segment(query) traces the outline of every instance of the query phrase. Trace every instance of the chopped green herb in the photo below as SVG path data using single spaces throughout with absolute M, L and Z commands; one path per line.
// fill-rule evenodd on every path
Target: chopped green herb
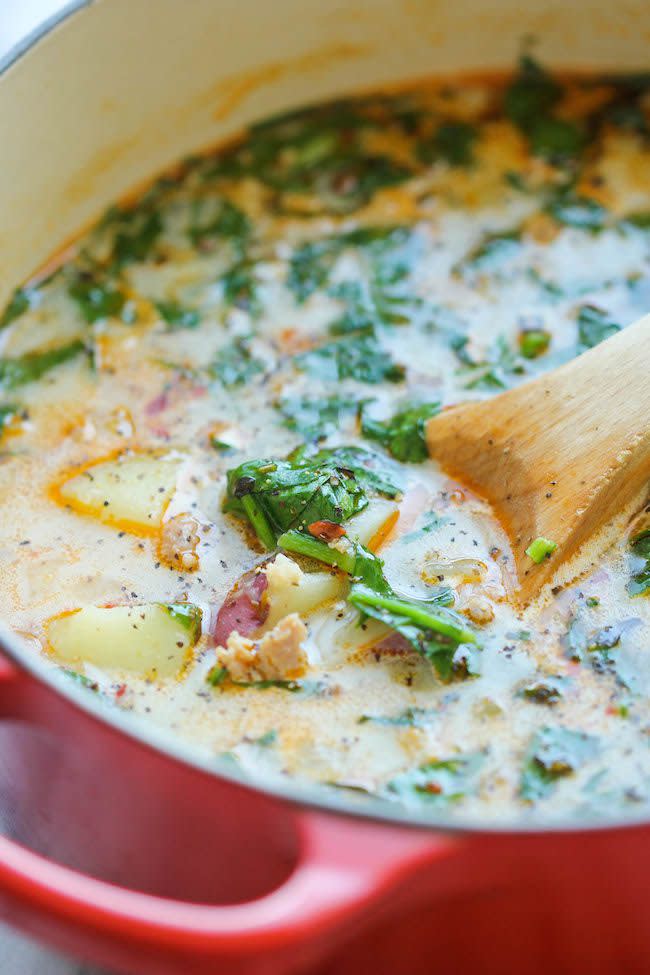
M 226 199 L 219 201 L 216 214 L 206 221 L 201 221 L 202 211 L 207 205 L 213 205 L 214 201 L 197 201 L 193 213 L 193 220 L 188 229 L 188 234 L 192 242 L 196 247 L 216 238 L 224 238 L 232 240 L 242 253 L 245 245 L 251 233 L 251 224 L 247 215 L 238 207 Z
M 256 262 L 245 258 L 235 264 L 222 275 L 220 279 L 223 289 L 224 302 L 229 306 L 235 307 L 248 312 L 253 317 L 257 317 L 261 314 L 262 308 L 258 292 L 258 284 L 255 274 Z
M 440 403 L 428 403 L 417 406 L 412 406 L 398 412 L 389 420 L 385 421 L 372 420 L 364 413 L 362 417 L 362 432 L 364 436 L 379 441 L 398 461 L 417 463 L 428 459 L 428 451 L 425 437 L 427 420 L 439 413 Z
M 585 144 L 585 134 L 579 125 L 573 122 L 563 119 L 551 117 L 541 117 L 532 121 L 527 130 L 531 152 L 535 155 L 544 157 L 552 161 L 578 155 Z
M 575 194 L 571 187 L 560 189 L 546 206 L 545 211 L 559 223 L 567 226 L 592 232 L 598 232 L 606 226 L 608 215 L 607 210 L 593 199 Z
M 557 548 L 557 543 L 542 537 L 538 537 L 530 544 L 525 553 L 531 560 L 537 564 L 541 563 L 553 553 Z
M 519 127 L 525 131 L 532 120 L 547 115 L 556 104 L 562 95 L 562 88 L 530 55 L 525 55 L 520 58 L 519 72 L 506 92 L 504 100 L 504 110 L 506 115 Z
M 358 719 L 357 724 L 363 724 L 370 723 L 383 726 L 410 727 L 424 727 L 439 716 L 439 712 L 435 710 L 429 710 L 416 707 L 414 708 L 410 707 L 393 716 L 364 714 Z
M 551 336 L 549 332 L 540 328 L 529 328 L 522 330 L 519 334 L 519 347 L 521 355 L 528 359 L 534 359 L 544 354 L 548 350 L 551 340 Z
M 156 210 L 149 212 L 145 209 L 136 208 L 132 210 L 118 210 L 115 218 L 122 229 L 117 232 L 114 241 L 111 262 L 118 269 L 130 263 L 145 261 L 149 258 L 154 247 L 164 228 L 160 213 Z

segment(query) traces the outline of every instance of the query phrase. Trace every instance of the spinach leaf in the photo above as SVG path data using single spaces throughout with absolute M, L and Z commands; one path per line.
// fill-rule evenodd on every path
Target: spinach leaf
M 408 243 L 410 236 L 409 228 L 399 225 L 377 225 L 379 226 L 360 227 L 350 231 L 303 243 L 294 250 L 290 259 L 287 280 L 287 285 L 298 303 L 303 303 L 311 294 L 327 285 L 336 260 L 347 249 L 357 249 L 367 255 L 372 262 L 381 262 L 386 260 L 390 255 Z
M 265 460 L 249 461 L 227 472 L 227 489 L 224 510 L 248 518 L 262 543 L 269 549 L 275 548 L 277 537 L 294 528 L 305 528 L 317 521 L 329 521 L 340 524 L 368 506 L 367 496 L 352 472 L 332 464 L 322 464 L 314 459 L 295 462 L 288 460 Z
M 392 595 L 387 595 L 371 590 L 366 585 L 358 584 L 351 589 L 349 601 L 366 616 L 379 620 L 401 635 L 417 652 L 431 662 L 442 679 L 448 681 L 454 674 L 454 657 L 461 644 L 477 644 L 476 634 L 466 627 L 462 618 L 448 610 L 440 610 L 440 596 L 426 601 L 411 602 Z M 448 599 L 448 591 L 444 591 L 444 599 Z
M 235 307 L 248 312 L 253 317 L 258 317 L 262 310 L 258 292 L 258 284 L 255 274 L 256 262 L 247 258 L 243 258 L 228 269 L 220 278 L 223 288 L 224 301 L 228 306 Z
M 192 221 L 188 229 L 188 235 L 194 246 L 201 246 L 214 239 L 219 238 L 230 239 L 242 253 L 251 233 L 251 223 L 245 212 L 227 199 L 219 200 L 216 214 L 206 221 L 200 219 L 202 215 L 202 211 L 214 201 L 196 201 L 192 216 Z
M 414 801 L 423 802 L 429 805 L 444 806 L 459 802 L 468 795 L 477 792 L 478 777 L 485 758 L 484 753 L 472 753 L 463 755 L 455 755 L 447 759 L 428 762 L 415 769 L 401 774 L 389 782 L 387 788 L 388 793 L 398 797 L 403 801 Z
M 507 90 L 504 99 L 504 112 L 526 136 L 532 153 L 556 162 L 576 156 L 582 150 L 585 140 L 584 133 L 576 123 L 557 117 L 553 112 L 562 96 L 562 89 L 558 82 L 534 60 L 528 54 L 520 59 L 518 74 Z
M 334 382 L 350 379 L 369 384 L 377 384 L 385 381 L 395 383 L 404 380 L 405 372 L 403 367 L 395 363 L 373 334 L 362 333 L 327 343 L 320 347 L 300 354 L 293 359 L 297 368 L 327 382 Z
M 546 726 L 539 730 L 531 740 L 524 761 L 520 786 L 520 797 L 531 802 L 547 796 L 553 791 L 559 779 L 569 776 L 597 754 L 598 750 L 598 739 L 583 732 L 572 730 L 561 726 L 551 727 Z
M 306 459 L 315 464 L 330 464 L 352 473 L 360 485 L 367 491 L 384 495 L 390 498 L 395 498 L 401 495 L 404 480 L 404 476 L 400 467 L 388 458 L 375 451 L 355 446 L 342 446 L 322 449 L 316 453 L 309 453 L 303 448 L 293 452 L 289 459 L 300 461 Z
M 454 271 L 458 273 L 472 272 L 491 273 L 518 254 L 521 245 L 522 231 L 518 228 L 507 231 L 485 234 L 475 247 L 455 266 Z
M 563 225 L 595 233 L 603 229 L 606 225 L 608 217 L 608 212 L 602 205 L 589 197 L 577 195 L 572 187 L 564 187 L 552 196 L 545 208 L 545 212 Z
M 208 371 L 212 378 L 219 380 L 227 388 L 231 388 L 245 384 L 264 371 L 264 364 L 251 354 L 249 340 L 243 337 L 239 337 L 221 348 L 208 368 Z
M 431 141 L 423 141 L 419 143 L 417 151 L 419 159 L 426 164 L 431 164 L 440 158 L 452 166 L 469 166 L 473 161 L 473 150 L 478 134 L 476 126 L 461 121 L 449 121 L 440 124 Z
M 606 312 L 594 305 L 582 305 L 577 312 L 579 344 L 585 348 L 592 348 L 611 336 L 621 330 L 621 326 L 612 320 Z
M 360 401 L 350 397 L 333 395 L 326 397 L 295 396 L 283 398 L 276 406 L 283 417 L 286 427 L 299 433 L 304 437 L 311 440 L 320 440 L 338 428 L 345 416 L 359 413 Z
M 164 228 L 162 218 L 157 210 L 150 210 L 146 204 L 136 208 L 128 210 L 116 209 L 112 214 L 111 223 L 119 227 L 115 235 L 110 262 L 114 269 L 120 269 L 127 264 L 149 260 L 155 245 Z
M 532 120 L 547 115 L 560 99 L 562 94 L 561 86 L 529 55 L 523 55 L 520 60 L 518 74 L 508 88 L 504 98 L 504 112 L 517 126 L 525 130 Z
M 532 121 L 527 129 L 531 152 L 535 155 L 544 157 L 552 161 L 568 157 L 573 157 L 579 154 L 585 143 L 585 133 L 579 125 L 571 121 L 552 117 L 541 117 Z
M 439 717 L 439 711 L 435 710 L 429 710 L 417 707 L 409 707 L 394 716 L 365 714 L 361 715 L 357 721 L 358 724 L 364 724 L 369 723 L 382 726 L 409 727 L 425 727 Z
M 98 321 L 110 317 L 117 317 L 121 315 L 126 303 L 126 297 L 120 286 L 109 280 L 105 273 L 100 267 L 96 266 L 91 270 L 78 270 L 74 272 L 68 284 L 68 294 L 76 302 L 83 317 L 88 324 L 93 324 Z
M 633 597 L 646 594 L 650 589 L 650 527 L 632 536 L 629 545 L 630 551 L 634 559 L 635 566 L 641 566 L 636 568 L 626 586 L 628 594 Z
M 412 406 L 397 412 L 391 419 L 384 421 L 372 420 L 363 413 L 362 420 L 362 432 L 364 436 L 376 440 L 386 447 L 390 454 L 399 461 L 417 463 L 425 460 L 429 457 L 425 438 L 426 422 L 440 411 L 440 404 L 436 402 Z
M 155 306 L 162 317 L 170 327 L 170 330 L 175 331 L 181 329 L 192 329 L 197 327 L 200 321 L 200 315 L 196 309 L 183 307 L 179 302 L 172 300 L 154 302 Z
M 466 336 L 458 335 L 452 337 L 450 345 L 463 366 L 458 372 L 459 377 L 466 389 L 504 389 L 510 387 L 510 376 L 525 374 L 525 367 L 522 361 L 511 348 L 504 336 L 499 336 L 496 342 L 489 351 L 485 360 L 479 361 L 473 358 L 467 351 L 469 340 Z
M 78 340 L 65 345 L 42 352 L 31 352 L 15 358 L 8 358 L 0 359 L 0 389 L 12 389 L 30 382 L 36 381 L 42 377 L 45 373 L 59 365 L 69 361 L 85 351 L 85 346 L 82 341 Z
M 30 308 L 30 294 L 25 288 L 17 288 L 6 306 L 0 318 L 0 330 L 6 327 L 23 314 Z

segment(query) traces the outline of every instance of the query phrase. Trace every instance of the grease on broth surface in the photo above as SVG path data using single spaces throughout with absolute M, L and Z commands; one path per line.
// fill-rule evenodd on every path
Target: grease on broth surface
M 481 500 L 448 479 L 425 454 L 423 425 L 438 409 L 463 399 L 487 397 L 574 357 L 648 311 L 650 302 L 650 78 L 556 78 L 527 57 L 506 82 L 457 80 L 318 106 L 258 125 L 239 143 L 187 163 L 132 204 L 114 207 L 54 274 L 17 290 L 2 316 L 1 616 L 40 644 L 43 654 L 118 707 L 136 712 L 212 754 L 228 753 L 254 776 L 261 769 L 373 795 L 418 809 L 492 818 L 635 812 L 650 799 L 650 608 L 650 532 L 644 511 L 617 520 L 610 549 L 575 581 L 522 613 L 513 608 L 507 541 Z

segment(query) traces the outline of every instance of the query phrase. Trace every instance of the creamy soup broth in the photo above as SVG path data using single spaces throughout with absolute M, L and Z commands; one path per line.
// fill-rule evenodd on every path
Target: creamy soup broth
M 582 353 L 650 310 L 650 77 L 555 77 L 528 56 L 508 78 L 449 79 L 314 107 L 257 125 L 238 142 L 180 165 L 137 199 L 115 206 L 52 267 L 16 291 L 1 317 L 2 465 L 0 614 L 49 663 L 115 708 L 134 712 L 213 756 L 227 755 L 251 775 L 263 773 L 318 783 L 323 790 L 354 790 L 417 810 L 490 818 L 637 813 L 650 797 L 650 526 L 641 500 L 611 526 L 609 548 L 584 554 L 567 578 L 525 611 L 517 608 L 507 539 L 485 503 L 428 460 L 424 437 L 426 419 L 453 402 L 488 398 Z M 554 558 L 551 538 L 531 550 L 534 558 Z

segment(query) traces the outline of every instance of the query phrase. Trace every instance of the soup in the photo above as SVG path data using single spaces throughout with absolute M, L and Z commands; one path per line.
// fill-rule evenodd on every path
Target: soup
M 610 526 L 611 544 L 604 555 L 582 554 L 570 578 L 523 611 L 512 598 L 516 583 L 506 537 L 486 504 L 428 459 L 424 436 L 427 420 L 450 403 L 486 398 L 566 361 L 607 338 L 650 308 L 650 77 L 554 76 L 527 55 L 510 77 L 447 79 L 312 107 L 258 124 L 239 141 L 182 164 L 137 199 L 119 204 L 47 270 L 17 290 L 2 315 L 1 616 L 47 660 L 113 707 L 135 713 L 213 756 L 227 755 L 248 773 L 314 782 L 323 790 L 350 790 L 421 811 L 496 819 L 636 812 L 650 798 L 650 522 L 641 499 Z M 529 550 L 532 559 L 553 558 L 554 540 L 540 538 Z

